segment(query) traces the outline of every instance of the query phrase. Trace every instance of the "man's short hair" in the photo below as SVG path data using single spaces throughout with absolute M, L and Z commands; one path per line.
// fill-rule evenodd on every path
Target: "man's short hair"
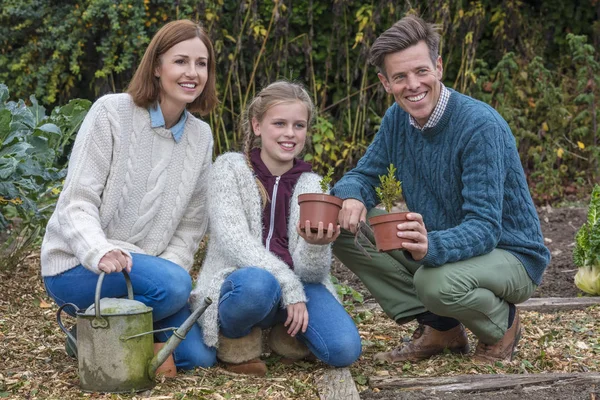
M 430 57 L 435 67 L 439 54 L 439 47 L 440 37 L 438 25 L 425 22 L 424 20 L 414 15 L 408 15 L 398 21 L 378 37 L 373 44 L 370 50 L 369 62 L 373 65 L 377 67 L 382 74 L 386 76 L 384 61 L 386 55 L 400 51 L 417 44 L 419 41 L 425 41 L 429 49 Z

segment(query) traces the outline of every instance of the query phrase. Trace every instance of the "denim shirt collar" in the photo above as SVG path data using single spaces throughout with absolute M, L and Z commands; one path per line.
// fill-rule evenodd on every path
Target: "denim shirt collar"
M 152 128 L 165 127 L 165 123 L 161 108 L 159 103 L 157 102 L 155 106 L 148 107 L 148 110 L 150 115 L 151 125 Z M 185 125 L 187 118 L 187 112 L 184 110 L 178 122 L 174 126 L 169 129 L 171 132 L 176 143 L 179 143 L 183 135 Z

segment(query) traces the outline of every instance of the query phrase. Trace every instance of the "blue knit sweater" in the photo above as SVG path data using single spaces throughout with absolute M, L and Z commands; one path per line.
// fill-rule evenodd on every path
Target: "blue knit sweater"
M 343 199 L 352 198 L 361 200 L 369 210 L 378 203 L 374 187 L 379 185 L 379 175 L 385 175 L 390 162 L 397 167 L 397 177 L 402 183 L 403 193 L 408 209 L 421 214 L 428 232 L 428 252 L 421 262 L 427 266 L 438 266 L 486 254 L 497 248 L 509 251 L 521 261 L 532 280 L 539 285 L 544 271 L 550 261 L 550 253 L 544 245 L 539 220 L 531 198 L 512 132 L 502 117 L 489 105 L 451 90 L 450 98 L 441 120 L 435 127 L 421 131 L 411 126 L 408 114 L 396 104 L 390 107 L 383 118 L 379 132 L 356 167 L 345 175 L 332 189 L 332 193 Z

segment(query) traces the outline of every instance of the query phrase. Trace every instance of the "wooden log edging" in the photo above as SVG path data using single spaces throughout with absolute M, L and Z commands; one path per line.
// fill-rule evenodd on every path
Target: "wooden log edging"
M 316 378 L 316 384 L 318 391 L 320 400 L 360 400 L 358 392 L 352 376 L 348 368 L 328 368 L 321 375 Z
M 516 305 L 521 311 L 526 311 L 550 312 L 580 309 L 584 309 L 591 306 L 600 305 L 600 296 L 589 296 L 587 297 L 580 297 L 570 298 L 558 297 L 532 298 L 522 303 Z M 366 311 L 381 310 L 381 307 L 376 302 L 370 302 L 356 307 L 357 312 Z
M 579 384 L 583 385 L 590 384 L 600 384 L 600 373 L 544 373 L 540 374 L 464 375 L 443 377 L 421 378 L 383 377 L 370 377 L 369 382 L 370 388 L 385 389 L 392 389 L 406 391 L 443 392 L 485 392 L 518 388 L 541 385 Z
M 600 296 L 594 296 L 592 297 L 587 297 L 565 298 L 559 297 L 537 298 L 531 298 L 523 303 L 517 305 L 518 308 L 524 311 L 531 311 L 548 312 L 579 309 L 583 309 L 595 305 L 600 305 Z

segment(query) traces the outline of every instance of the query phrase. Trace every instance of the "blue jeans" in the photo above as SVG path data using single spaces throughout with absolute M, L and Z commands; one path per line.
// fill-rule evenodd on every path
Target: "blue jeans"
M 218 312 L 221 332 L 225 337 L 238 338 L 248 335 L 254 326 L 264 329 L 287 320 L 287 310 L 281 306 L 281 286 L 272 274 L 263 269 L 254 267 L 246 267 L 235 271 L 228 276 L 221 287 Z M 295 336 L 307 346 L 323 362 L 336 367 L 348 366 L 358 359 L 361 353 L 361 340 L 354 322 L 343 307 L 327 289 L 323 284 L 304 283 L 304 290 L 308 300 L 306 304 L 309 317 L 308 327 L 305 333 L 300 332 Z
M 153 308 L 154 329 L 160 329 L 180 326 L 191 314 L 187 303 L 192 287 L 191 279 L 187 271 L 176 264 L 162 258 L 141 254 L 132 253 L 133 266 L 130 275 L 135 299 Z M 50 297 L 60 306 L 66 303 L 73 303 L 82 310 L 93 304 L 98 275 L 80 265 L 58 275 L 44 277 L 46 290 Z M 206 346 L 203 341 L 201 327 L 195 323 L 184 339 L 175 350 L 173 354 L 176 367 L 182 369 L 192 369 L 197 366 L 210 367 L 216 363 L 216 349 Z M 106 275 L 102 285 L 101 298 L 108 297 L 118 298 L 128 296 L 124 275 L 120 273 L 112 273 Z M 155 334 L 155 341 L 164 342 L 173 334 L 169 331 Z M 74 311 L 67 306 L 64 311 L 74 316 Z

